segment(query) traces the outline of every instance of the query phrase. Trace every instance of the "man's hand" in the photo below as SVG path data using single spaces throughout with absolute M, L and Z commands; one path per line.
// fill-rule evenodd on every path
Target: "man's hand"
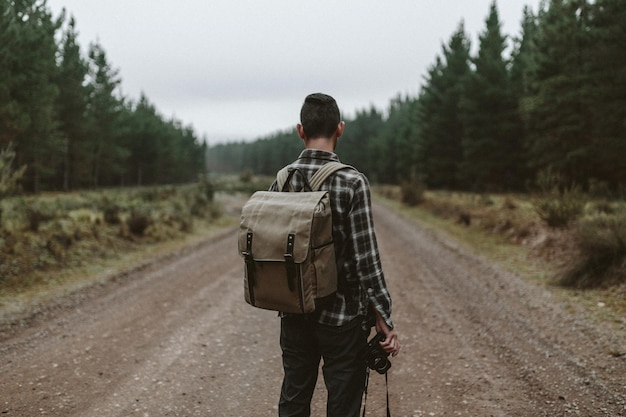
M 385 335 L 385 340 L 379 343 L 385 352 L 390 353 L 394 357 L 399 353 L 400 349 L 400 344 L 398 336 L 396 332 L 390 328 L 377 310 L 373 309 L 375 313 L 376 317 L 376 331 Z

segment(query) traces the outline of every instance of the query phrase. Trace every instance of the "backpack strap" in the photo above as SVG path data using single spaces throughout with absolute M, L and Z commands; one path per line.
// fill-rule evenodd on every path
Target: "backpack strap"
M 318 191 L 321 186 L 326 179 L 331 175 L 339 170 L 348 168 L 355 169 L 348 165 L 343 164 L 339 162 L 331 161 L 321 166 L 310 179 L 309 183 L 313 191 Z
M 283 191 L 283 188 L 286 182 L 289 177 L 289 166 L 286 166 L 279 171 L 278 172 L 276 177 L 277 189 L 279 191 Z M 289 184 L 288 191 L 293 192 L 293 188 L 291 184 Z
M 325 180 L 331 175 L 339 170 L 349 168 L 354 169 L 352 166 L 333 161 L 331 161 L 321 166 L 310 179 L 309 183 L 312 191 L 318 191 Z M 278 172 L 276 178 L 277 190 L 282 192 L 286 183 L 289 179 L 290 173 L 289 166 L 286 166 L 279 171 Z M 290 182 L 288 185 L 288 191 L 293 192 L 294 190 Z

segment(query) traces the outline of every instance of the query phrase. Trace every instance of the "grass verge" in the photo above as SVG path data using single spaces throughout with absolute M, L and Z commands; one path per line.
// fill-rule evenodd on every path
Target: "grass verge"
M 189 248 L 201 244 L 238 224 L 238 218 L 234 215 L 232 205 L 236 203 L 237 197 L 217 194 L 215 204 L 223 207 L 220 216 L 215 218 L 194 220 L 193 226 L 184 233 L 177 233 L 166 239 L 136 239 L 129 243 L 122 239 L 116 239 L 114 243 L 110 242 L 114 249 L 103 252 L 93 253 L 89 256 L 81 256 L 80 262 L 68 262 L 61 267 L 57 265 L 43 269 L 34 269 L 19 277 L 23 283 L 16 285 L 0 285 L 0 333 L 14 327 L 20 326 L 38 314 L 44 314 L 63 299 L 93 287 L 104 286 L 133 271 L 139 270 L 157 260 L 176 255 Z
M 456 213 L 453 217 L 448 212 L 444 214 L 440 204 L 435 206 L 426 204 L 414 207 L 408 207 L 397 200 L 394 195 L 375 193 L 376 200 L 392 208 L 420 225 L 441 231 L 451 237 L 465 248 L 527 280 L 548 289 L 558 300 L 574 312 L 583 309 L 584 313 L 593 319 L 607 323 L 622 331 L 626 330 L 626 285 L 620 285 L 603 288 L 587 289 L 576 289 L 557 286 L 557 279 L 571 255 L 559 242 L 569 239 L 565 231 L 546 229 L 537 230 L 538 224 L 534 224 L 532 232 L 515 233 L 510 230 L 517 229 L 512 225 L 507 229 L 480 227 L 480 221 L 476 227 L 470 227 L 459 213 L 470 213 L 459 200 L 449 203 L 456 207 L 449 209 Z M 511 197 L 504 197 L 509 202 L 501 204 L 502 208 L 510 204 Z M 428 193 L 425 200 L 433 199 L 433 195 Z M 550 248 L 556 248 L 550 254 Z

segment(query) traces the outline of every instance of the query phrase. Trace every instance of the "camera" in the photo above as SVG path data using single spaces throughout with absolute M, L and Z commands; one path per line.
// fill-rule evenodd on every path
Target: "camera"
M 381 333 L 377 333 L 368 343 L 365 359 L 367 365 L 370 369 L 374 370 L 380 374 L 384 374 L 391 368 L 391 363 L 388 359 L 389 354 L 383 350 L 379 343 L 385 340 L 385 336 Z

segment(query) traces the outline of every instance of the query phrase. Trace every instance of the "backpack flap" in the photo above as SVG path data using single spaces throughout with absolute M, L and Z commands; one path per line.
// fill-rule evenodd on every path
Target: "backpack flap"
M 337 277 L 335 256 L 332 233 L 332 213 L 329 193 L 325 191 L 283 192 L 256 191 L 242 208 L 238 242 L 238 248 L 245 261 L 244 296 L 249 304 L 261 308 L 299 314 L 314 312 L 318 300 L 322 302 L 332 296 L 337 290 Z
M 284 262 L 288 247 L 290 236 L 292 236 L 293 254 L 293 262 L 299 264 L 306 260 L 310 247 L 319 247 L 332 242 L 332 221 L 329 215 L 330 207 L 328 192 L 324 191 L 312 192 L 288 193 L 256 191 L 244 206 L 242 211 L 238 243 L 239 252 L 243 255 L 249 251 L 253 261 L 272 262 Z M 328 230 L 329 233 L 318 233 L 322 230 Z M 251 233 L 250 249 L 248 241 Z

